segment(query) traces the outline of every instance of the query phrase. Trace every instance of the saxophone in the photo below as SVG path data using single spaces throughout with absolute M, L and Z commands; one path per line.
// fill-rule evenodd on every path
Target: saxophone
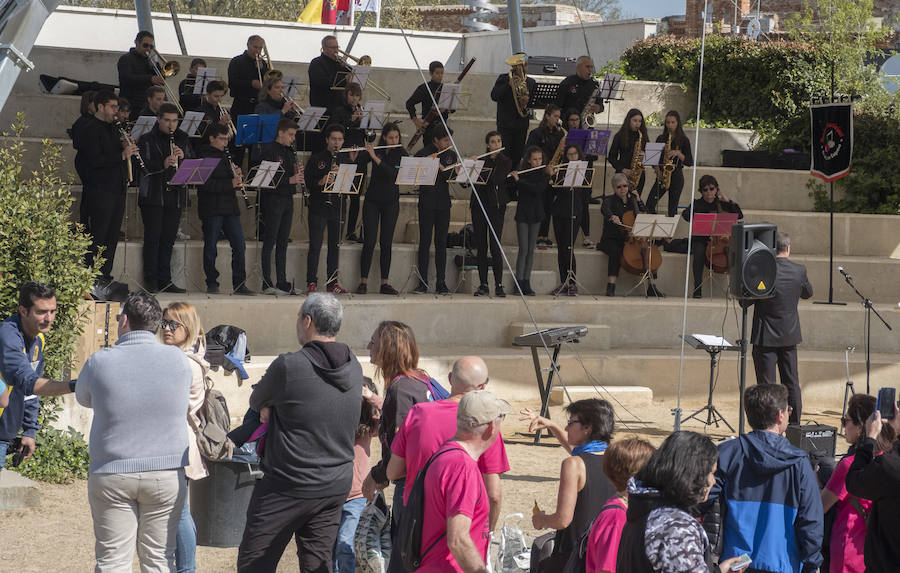
M 643 162 L 643 158 L 641 154 L 642 148 L 642 133 L 638 130 L 638 138 L 634 148 L 632 158 L 630 164 L 631 176 L 628 177 L 628 181 L 632 188 L 636 189 L 644 172 Z
M 675 170 L 675 159 L 669 157 L 669 153 L 673 149 L 672 144 L 672 134 L 669 132 L 667 143 L 663 152 L 663 157 L 666 158 L 661 168 L 661 174 L 659 184 L 659 188 L 662 190 L 669 190 L 672 175 Z
M 526 64 L 528 57 L 524 54 L 516 54 L 506 59 L 506 63 L 511 66 L 509 73 L 509 84 L 512 91 L 516 109 L 520 117 L 527 117 L 528 113 L 528 103 L 530 98 L 525 69 Z
M 600 92 L 600 87 L 598 86 L 593 91 L 587 102 L 582 110 L 581 115 L 582 129 L 588 129 L 593 128 L 595 121 L 594 113 L 590 113 L 591 106 L 595 104 Z
M 561 158 L 562 153 L 566 146 L 565 143 L 567 135 L 567 131 L 563 128 L 559 126 L 560 131 L 562 131 L 562 137 L 553 156 L 548 164 L 547 163 L 548 167 L 555 167 L 559 162 Z

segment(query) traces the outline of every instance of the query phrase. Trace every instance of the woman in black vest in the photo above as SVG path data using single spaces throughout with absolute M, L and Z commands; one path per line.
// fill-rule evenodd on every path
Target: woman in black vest
M 500 242 L 505 218 L 506 206 L 509 200 L 506 181 L 512 165 L 510 158 L 501 151 L 485 158 L 484 169 L 492 169 L 486 183 L 476 185 L 470 199 L 470 207 L 477 251 L 477 262 L 479 277 L 479 286 L 474 295 L 487 297 L 490 293 L 488 285 L 488 248 L 490 243 L 491 261 L 495 283 L 495 297 L 506 297 L 502 282 L 503 263 Z M 485 136 L 486 151 L 498 151 L 503 145 L 499 131 L 491 131 Z M 489 225 L 497 235 L 497 241 L 490 232 Z

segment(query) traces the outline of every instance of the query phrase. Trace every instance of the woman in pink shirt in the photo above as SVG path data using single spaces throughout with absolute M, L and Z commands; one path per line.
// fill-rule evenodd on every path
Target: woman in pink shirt
M 603 461 L 603 472 L 616 489 L 616 495 L 606 501 L 592 526 L 586 554 L 586 573 L 614 573 L 616 569 L 616 560 L 621 534 L 626 522 L 626 512 L 628 505 L 627 483 L 646 463 L 656 449 L 647 441 L 637 438 L 630 438 L 613 442 L 606 451 Z
M 865 438 L 864 424 L 876 409 L 876 397 L 857 393 L 849 401 L 846 414 L 841 420 L 845 433 L 845 440 L 851 444 L 851 451 L 838 464 L 822 492 L 822 501 L 824 513 L 837 503 L 837 512 L 832 529 L 830 543 L 830 573 L 863 573 L 865 569 L 863 554 L 866 532 L 866 519 L 871 508 L 871 501 L 856 497 L 848 493 L 845 483 L 846 477 L 854 458 L 853 451 Z M 893 427 L 889 424 L 884 424 L 877 440 L 876 450 L 880 453 L 890 449 L 895 437 Z

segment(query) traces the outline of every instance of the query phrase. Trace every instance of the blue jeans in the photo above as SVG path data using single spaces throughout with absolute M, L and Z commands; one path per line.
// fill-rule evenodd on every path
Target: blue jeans
M 230 244 L 232 251 L 232 284 L 235 289 L 240 286 L 246 281 L 245 258 L 245 242 L 239 216 L 213 216 L 202 219 L 202 229 L 204 238 L 203 257 L 203 264 L 206 277 L 206 283 L 208 287 L 217 286 L 219 273 L 216 268 L 217 248 L 217 242 L 220 232 L 224 233 Z
M 183 506 L 179 523 L 176 535 L 176 547 L 175 556 L 177 573 L 194 573 L 196 568 L 196 527 L 189 510 L 188 499 L 188 486 L 186 485 L 185 501 Z M 186 484 L 190 484 L 189 479 Z
M 0 472 L 5 466 L 7 453 L 10 442 L 0 441 Z
M 354 538 L 361 513 L 366 504 L 366 498 L 358 498 L 344 503 L 342 510 L 339 528 L 334 548 L 334 573 L 353 573 L 355 569 Z

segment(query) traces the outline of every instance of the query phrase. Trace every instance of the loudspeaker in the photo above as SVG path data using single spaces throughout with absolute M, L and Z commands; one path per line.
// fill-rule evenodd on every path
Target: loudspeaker
M 835 454 L 836 444 L 837 428 L 833 426 L 810 424 L 804 425 L 790 425 L 784 434 L 791 444 L 811 454 L 822 455 L 828 458 L 833 458 Z
M 775 254 L 775 239 L 777 228 L 776 224 L 766 223 L 749 224 L 737 223 L 732 226 L 729 248 L 729 270 L 730 290 L 733 296 L 740 299 L 750 299 L 767 298 L 773 296 L 774 285 L 777 269 Z

